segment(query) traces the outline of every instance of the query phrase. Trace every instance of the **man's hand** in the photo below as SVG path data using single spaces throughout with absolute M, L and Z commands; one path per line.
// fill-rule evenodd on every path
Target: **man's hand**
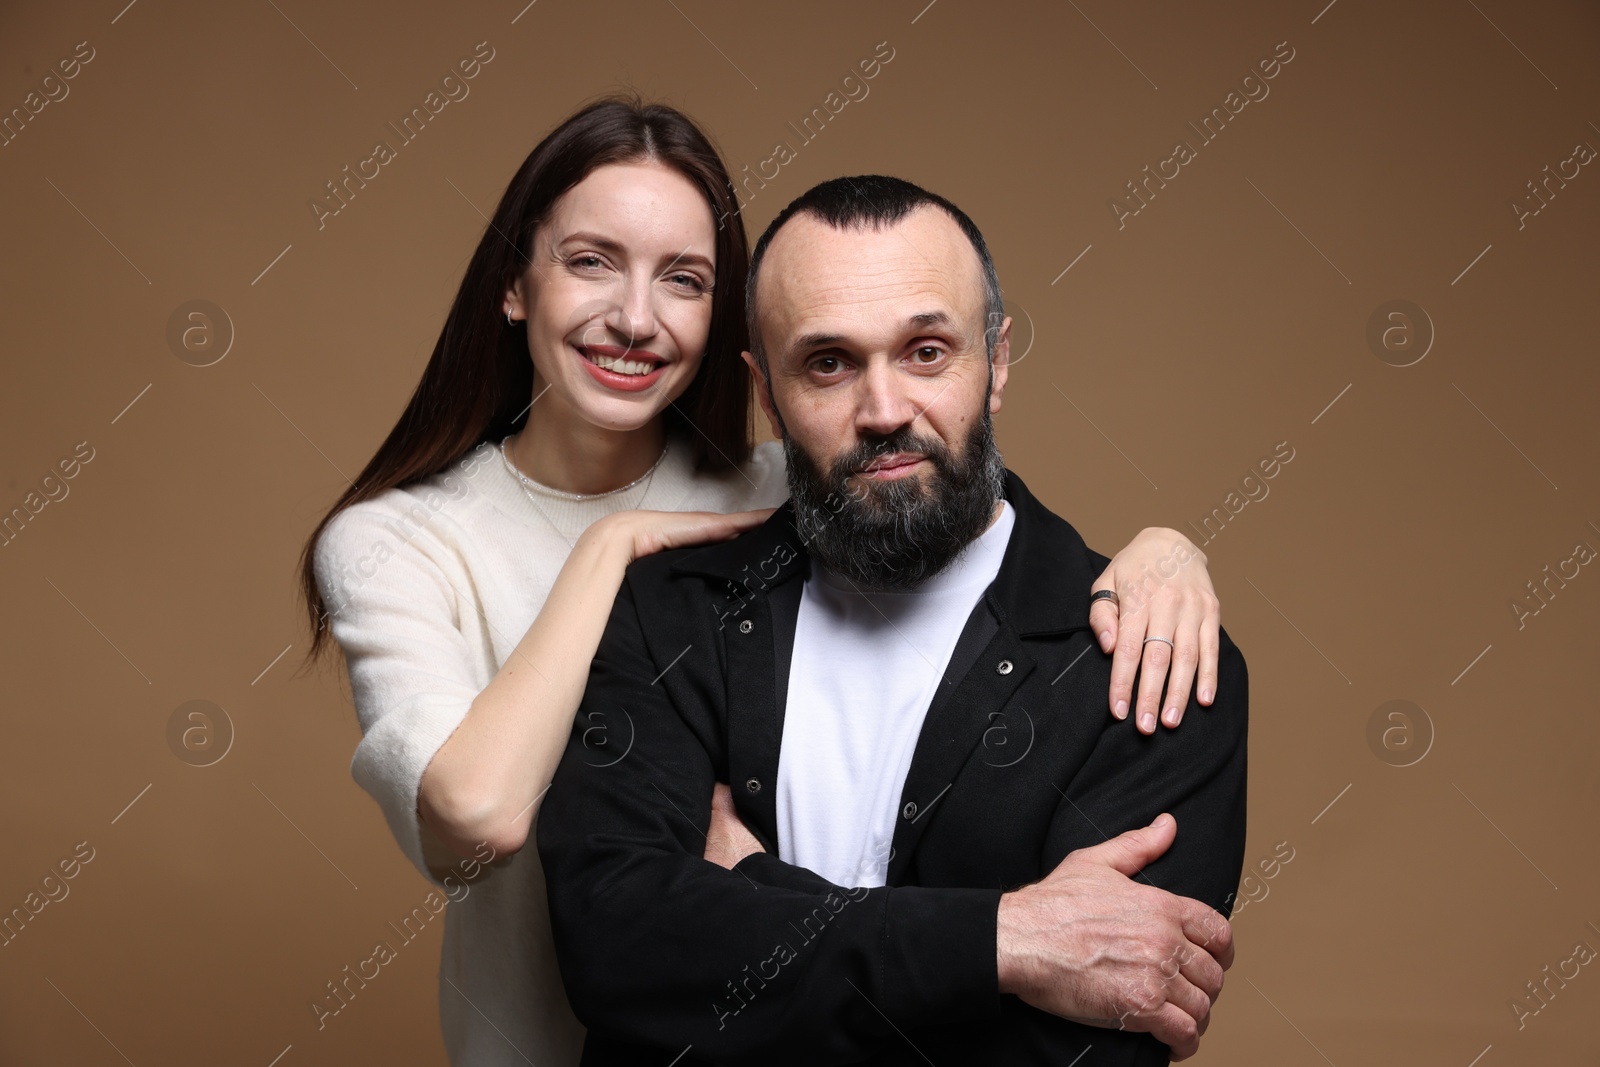
M 1002 895 L 998 916 L 997 947 L 1000 992 L 1015 994 L 1031 1006 L 1080 1023 L 1150 1033 L 1171 1048 L 1174 1061 L 1194 1055 L 1233 956 L 1231 927 L 1216 911 L 1197 901 L 1133 882 L 1131 877 L 1170 848 L 1176 832 L 1175 818 L 1163 813 L 1147 828 L 1130 831 L 1099 845 L 1071 852 L 1044 880 Z
M 714 786 L 711 809 L 711 818 L 704 858 L 730 870 L 747 855 L 766 851 L 743 823 L 733 803 L 731 789 L 727 784 L 718 782 Z

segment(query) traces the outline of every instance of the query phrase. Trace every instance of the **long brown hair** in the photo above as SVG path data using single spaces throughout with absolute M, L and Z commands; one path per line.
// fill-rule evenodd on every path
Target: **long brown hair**
M 509 183 L 473 255 L 421 379 L 396 424 L 368 464 L 312 532 L 300 556 L 300 583 L 313 636 L 306 662 L 314 660 L 327 644 L 326 606 L 315 579 L 314 556 L 317 539 L 340 512 L 391 488 L 409 485 L 444 470 L 484 441 L 497 441 L 516 430 L 529 409 L 534 368 L 524 329 L 508 327 L 501 314 L 503 295 L 529 263 L 534 235 L 559 197 L 600 166 L 651 159 L 677 171 L 703 191 L 717 221 L 714 299 L 705 355 L 692 383 L 664 412 L 669 423 L 691 435 L 696 469 L 714 472 L 744 463 L 751 451 L 750 385 L 740 354 L 747 346 L 744 285 L 749 253 L 736 195 L 725 167 L 708 137 L 686 116 L 672 107 L 613 95 L 586 106 L 558 126 L 533 149 Z

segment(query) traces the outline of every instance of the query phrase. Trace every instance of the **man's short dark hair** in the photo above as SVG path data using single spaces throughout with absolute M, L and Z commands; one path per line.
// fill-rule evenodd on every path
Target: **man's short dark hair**
M 789 203 L 772 221 L 753 248 L 746 283 L 746 308 L 750 346 L 763 375 L 769 377 L 757 316 L 756 293 L 760 268 L 767 250 L 776 233 L 793 217 L 804 213 L 819 218 L 833 228 L 879 229 L 896 223 L 919 207 L 936 206 L 951 217 L 970 241 L 979 258 L 985 286 L 985 349 L 991 359 L 998 328 L 1004 317 L 1004 307 L 996 269 L 983 236 L 972 220 L 949 200 L 902 179 L 877 174 L 830 179 L 812 187 Z

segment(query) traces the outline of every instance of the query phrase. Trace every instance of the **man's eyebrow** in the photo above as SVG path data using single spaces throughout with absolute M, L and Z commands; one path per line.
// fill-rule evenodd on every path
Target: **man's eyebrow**
M 794 340 L 789 347 L 791 351 L 799 352 L 836 345 L 846 340 L 844 335 L 833 333 L 815 332 L 801 335 Z M 953 328 L 955 320 L 945 311 L 931 311 L 914 314 L 906 320 L 908 325 L 920 329 L 936 328 Z
M 953 325 L 953 319 L 944 311 L 934 311 L 915 314 L 908 320 L 911 325 L 922 327 L 949 327 Z
M 791 351 L 798 352 L 831 346 L 839 343 L 844 340 L 844 335 L 819 332 L 814 332 L 801 335 L 792 342 L 789 347 Z

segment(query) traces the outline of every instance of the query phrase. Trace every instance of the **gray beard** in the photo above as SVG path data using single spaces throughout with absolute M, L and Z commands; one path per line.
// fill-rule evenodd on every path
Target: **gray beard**
M 791 499 L 799 535 L 813 558 L 865 592 L 911 591 L 947 568 L 993 521 L 995 503 L 1003 497 L 1004 464 L 995 442 L 986 400 L 981 421 L 970 430 L 959 460 L 938 439 L 915 436 L 907 427 L 887 436 L 865 441 L 835 461 L 826 473 L 784 433 L 783 441 Z M 924 454 L 935 468 L 933 476 L 884 482 L 850 481 L 851 474 L 874 457 L 900 451 Z

